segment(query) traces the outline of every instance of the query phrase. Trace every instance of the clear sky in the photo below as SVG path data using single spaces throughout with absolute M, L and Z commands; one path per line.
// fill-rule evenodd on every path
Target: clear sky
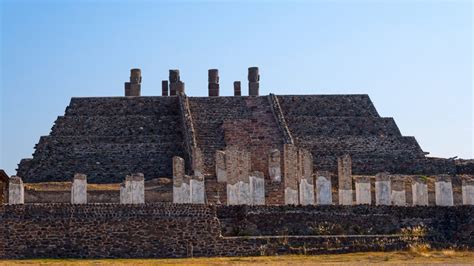
M 248 66 L 259 66 L 261 75 L 261 94 L 340 94 L 363 93 L 369 94 L 381 116 L 394 117 L 403 135 L 416 137 L 422 148 L 433 156 L 473 158 L 473 136 L 472 19 L 473 7 L 471 1 L 319 1 L 304 2 L 276 1 L 214 2 L 194 1 L 20 1 L 1 0 L 1 125 L 0 167 L 12 176 L 21 158 L 31 157 L 34 146 L 42 135 L 48 135 L 57 116 L 62 115 L 72 96 L 120 96 L 124 95 L 123 84 L 129 78 L 129 68 L 140 67 L 143 75 L 142 92 L 144 96 L 161 95 L 161 80 L 168 78 L 168 69 L 179 68 L 189 96 L 207 96 L 207 69 L 218 68 L 220 72 L 221 95 L 232 95 L 232 82 L 240 79 L 243 83 L 243 93 L 247 93 L 246 78 Z

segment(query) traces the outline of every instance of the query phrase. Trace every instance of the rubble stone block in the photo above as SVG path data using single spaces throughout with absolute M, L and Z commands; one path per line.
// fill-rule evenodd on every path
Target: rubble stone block
M 338 158 L 338 178 L 339 192 L 338 190 L 339 198 L 339 205 L 353 205 L 352 176 L 352 165 L 351 167 L 352 162 L 351 157 L 347 154 L 344 155 Z
M 391 205 L 391 182 L 388 173 L 378 173 L 376 176 L 375 187 L 375 191 L 376 205 Z
M 274 149 L 270 151 L 269 156 L 268 162 L 269 170 L 269 177 L 272 182 L 277 182 L 277 183 L 281 182 L 281 165 L 280 152 L 278 149 Z
M 265 182 L 263 173 L 258 171 L 255 171 L 251 173 L 249 181 L 250 181 L 250 189 L 251 201 L 251 205 L 265 205 Z
M 412 201 L 413 206 L 428 206 L 428 189 L 427 180 L 424 178 L 420 176 L 414 176 L 410 179 L 412 179 Z
M 224 151 L 216 151 L 215 158 L 215 169 L 218 183 L 223 183 L 227 182 L 226 160 L 226 155 Z
M 453 192 L 451 178 L 449 175 L 438 175 L 440 176 L 436 176 L 435 187 L 435 191 L 436 205 L 439 206 L 453 206 Z
M 316 174 L 316 203 L 319 205 L 331 205 L 332 203 L 332 189 L 331 180 L 329 172 L 325 171 L 318 171 Z
M 71 203 L 74 204 L 86 204 L 87 202 L 87 177 L 86 175 L 77 173 L 74 176 L 71 189 Z
M 356 204 L 371 204 L 371 189 L 370 178 L 367 176 L 361 176 L 356 179 L 355 183 L 356 195 Z
M 18 204 L 24 204 L 24 186 L 23 182 L 21 178 L 17 176 L 11 176 L 9 180 L 9 194 L 8 192 L 9 199 L 8 203 L 11 205 Z
M 463 205 L 474 205 L 474 178 L 470 177 L 465 177 L 462 181 L 462 191 Z

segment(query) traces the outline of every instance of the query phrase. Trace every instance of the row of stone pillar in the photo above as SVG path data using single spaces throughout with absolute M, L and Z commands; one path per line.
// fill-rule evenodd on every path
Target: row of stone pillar
M 192 165 L 193 171 L 193 175 L 191 176 L 185 174 L 185 162 L 183 158 L 177 156 L 173 157 L 173 203 L 183 203 L 202 204 L 206 203 L 205 190 L 204 176 L 203 171 L 203 159 L 201 151 L 196 147 L 193 151 L 193 160 Z

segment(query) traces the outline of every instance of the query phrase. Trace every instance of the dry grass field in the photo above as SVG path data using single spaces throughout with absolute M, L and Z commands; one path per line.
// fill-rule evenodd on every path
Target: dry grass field
M 229 257 L 207 258 L 167 259 L 109 259 L 87 260 L 65 259 L 13 260 L 0 261 L 0 265 L 102 265 L 202 265 L 317 265 L 324 264 L 328 265 L 333 264 L 393 264 L 419 264 L 423 265 L 438 264 L 474 265 L 474 252 L 446 250 L 436 251 L 431 251 L 420 249 L 415 250 L 398 252 L 378 252 L 356 253 L 333 255 L 320 255 L 314 256 L 298 255 L 276 256 L 246 257 Z

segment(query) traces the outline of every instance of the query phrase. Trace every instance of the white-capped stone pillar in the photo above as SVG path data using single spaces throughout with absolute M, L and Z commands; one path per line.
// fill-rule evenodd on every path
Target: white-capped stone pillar
M 269 176 L 271 181 L 277 183 L 281 182 L 281 157 L 280 152 L 278 149 L 274 149 L 270 151 L 268 161 L 269 172 Z
M 191 202 L 190 197 L 190 179 L 185 177 L 185 163 L 183 158 L 174 155 L 173 160 L 173 203 L 178 203 L 182 204 Z
M 474 178 L 470 177 L 464 177 L 462 181 L 462 191 L 463 205 L 474 205 Z
M 353 205 L 352 177 L 352 168 L 351 164 L 352 164 L 350 155 L 346 154 L 338 158 L 338 182 L 339 188 L 338 192 L 339 202 L 340 205 Z
M 131 196 L 132 204 L 144 204 L 145 202 L 145 194 L 144 175 L 141 173 L 136 173 L 132 175 L 130 184 L 131 186 L 131 192 L 132 190 Z
M 218 183 L 225 183 L 227 182 L 226 167 L 226 156 L 224 151 L 216 151 L 215 158 L 215 168 L 217 180 Z
M 71 203 L 74 204 L 86 204 L 87 202 L 87 176 L 83 174 L 77 173 L 74 176 L 72 184 L 71 193 Z
M 250 174 L 249 182 L 250 180 L 250 189 L 251 201 L 251 205 L 265 205 L 265 184 L 263 172 L 255 171 Z
M 331 205 L 332 203 L 332 190 L 330 173 L 326 171 L 317 171 L 316 176 L 316 203 L 319 205 Z
M 379 173 L 376 175 L 375 188 L 376 205 L 391 205 L 391 184 L 389 174 L 384 172 L 385 173 Z
M 250 187 L 250 153 L 246 151 L 242 150 L 238 147 L 234 146 L 230 146 L 226 148 L 226 160 L 227 180 L 228 178 L 227 187 L 227 205 L 248 205 L 252 204 L 252 201 Z
M 283 160 L 284 162 L 284 175 L 285 197 L 285 205 L 298 205 L 299 203 L 298 183 L 299 179 L 298 154 L 298 149 L 292 144 L 284 144 Z
M 406 198 L 405 181 L 406 177 L 401 175 L 392 175 L 391 177 L 390 175 L 391 185 L 391 190 L 392 188 L 391 195 L 391 199 L 392 205 L 399 206 L 406 206 Z
M 356 204 L 371 204 L 371 190 L 370 177 L 366 176 L 358 176 L 355 181 L 356 197 Z
M 24 204 L 24 186 L 23 182 L 21 178 L 17 176 L 11 176 L 9 180 L 9 199 L 8 203 L 11 205 L 18 204 Z
M 314 191 L 313 178 L 313 159 L 312 154 L 308 151 L 301 148 L 298 152 L 299 167 L 301 168 L 301 176 L 299 184 L 299 196 L 300 196 L 299 200 L 301 205 L 314 205 L 315 203 Z
M 206 200 L 205 199 L 205 188 L 204 171 L 203 156 L 201 150 L 198 148 L 193 148 L 193 167 L 194 175 L 191 177 L 190 184 L 191 203 L 198 204 L 205 204 Z
M 120 184 L 120 203 L 123 204 L 131 204 L 132 202 L 132 198 L 131 181 L 131 177 L 132 176 L 128 175 L 124 178 L 126 179 Z
M 410 179 L 412 179 L 412 202 L 413 206 L 428 206 L 428 191 L 427 178 L 420 176 L 414 176 Z
M 436 176 L 435 185 L 435 191 L 436 205 L 439 206 L 453 206 L 453 192 L 451 178 L 449 175 L 438 175 L 440 176 Z

